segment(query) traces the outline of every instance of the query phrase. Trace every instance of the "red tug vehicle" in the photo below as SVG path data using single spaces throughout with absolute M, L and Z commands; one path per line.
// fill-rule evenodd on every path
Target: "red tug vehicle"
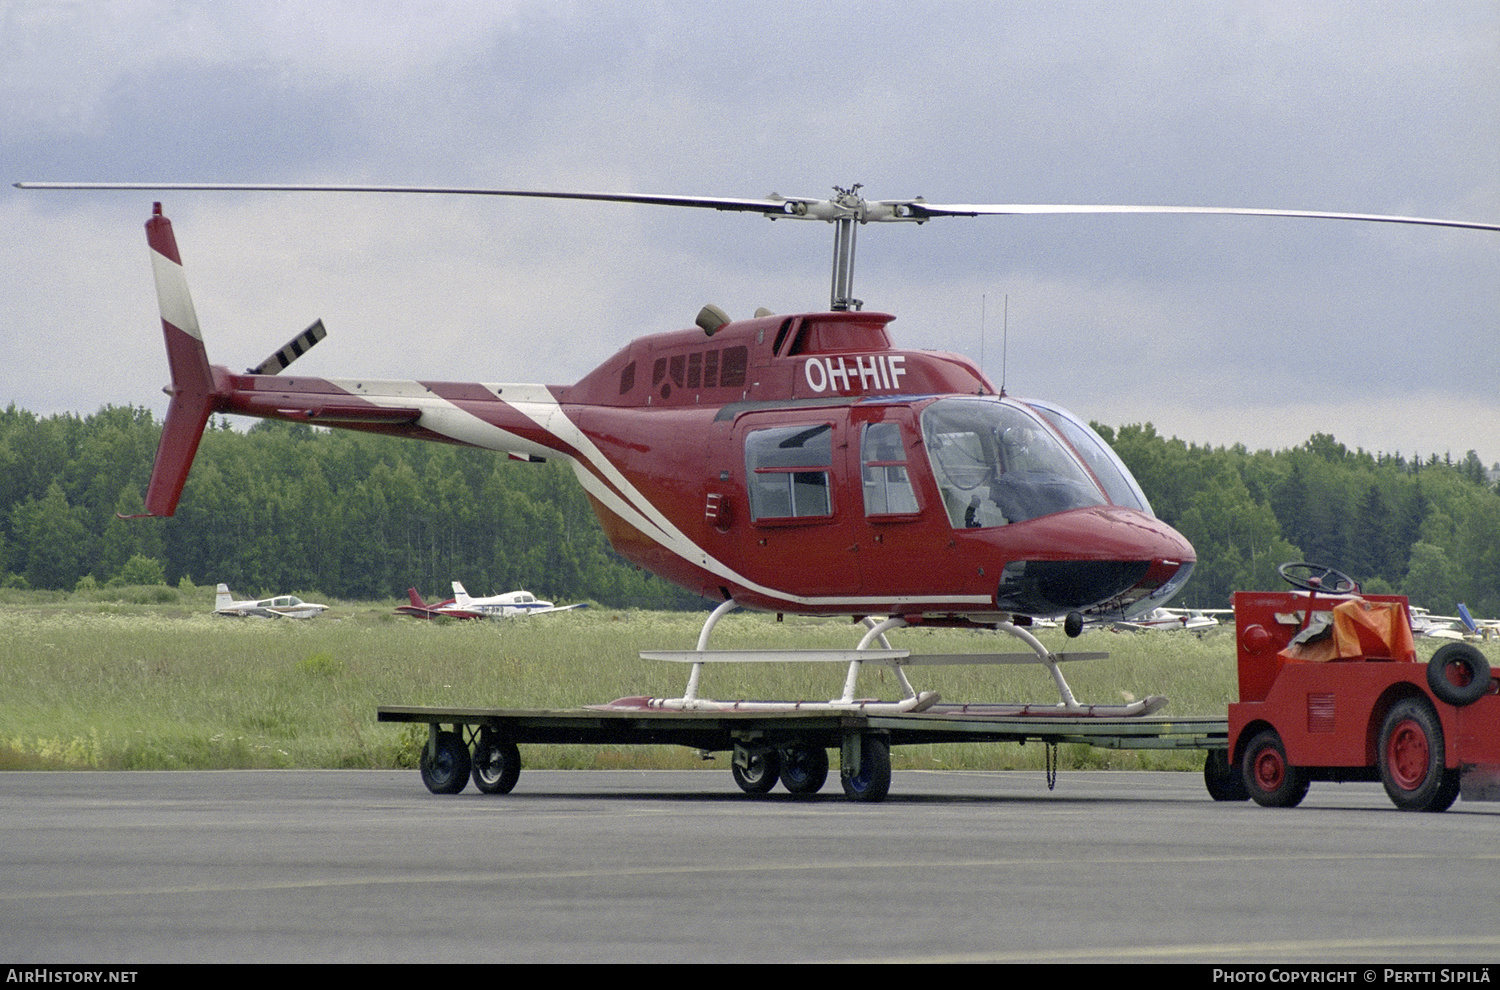
M 1266 807 L 1293 807 L 1305 797 L 1311 781 L 1381 781 L 1394 804 L 1403 810 L 1444 811 L 1463 793 L 1466 800 L 1500 800 L 1500 688 L 1483 653 L 1467 642 L 1448 642 L 1425 664 L 1417 659 L 1405 596 L 1362 595 L 1351 578 L 1331 569 L 1302 563 L 1282 565 L 1280 571 L 1296 591 L 1235 593 L 1239 701 L 1228 706 L 1227 751 L 1211 752 L 1204 776 L 1212 796 L 1223 801 L 1249 798 Z

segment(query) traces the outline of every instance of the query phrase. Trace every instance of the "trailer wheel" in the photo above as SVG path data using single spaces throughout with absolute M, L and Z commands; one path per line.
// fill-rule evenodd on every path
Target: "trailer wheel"
M 800 795 L 816 794 L 825 784 L 829 770 L 829 758 L 826 749 L 820 746 L 804 744 L 796 744 L 783 751 L 780 781 L 789 793 Z
M 1433 695 L 1443 702 L 1456 707 L 1470 705 L 1489 691 L 1491 671 L 1488 660 L 1477 648 L 1468 643 L 1452 642 L 1439 648 L 1427 665 L 1427 683 Z
M 470 755 L 458 732 L 439 732 L 429 745 L 424 748 L 420 764 L 421 776 L 429 791 L 435 794 L 456 794 L 462 791 L 468 782 L 470 771 Z
M 860 758 L 858 772 L 846 768 L 841 771 L 841 782 L 846 796 L 849 800 L 864 802 L 880 802 L 888 795 L 891 779 L 891 770 L 888 744 L 882 737 L 865 735 L 860 738 Z
M 731 767 L 733 778 L 742 791 L 749 794 L 763 794 L 769 792 L 776 784 L 780 770 L 780 759 L 776 750 L 743 750 L 736 748 Z
M 1402 810 L 1439 812 L 1447 809 L 1457 797 L 1459 772 L 1445 768 L 1445 746 L 1441 724 L 1429 703 L 1424 698 L 1406 698 L 1392 706 L 1383 723 L 1379 746 L 1380 774 L 1385 790 L 1395 805 Z
M 1209 749 L 1207 753 L 1203 772 L 1206 789 L 1214 801 L 1247 801 L 1250 795 L 1245 785 L 1243 776 L 1231 764 L 1227 750 L 1221 749 Z
M 1282 741 L 1275 729 L 1266 729 L 1255 736 L 1246 749 L 1242 766 L 1242 779 L 1250 798 L 1265 807 L 1294 807 L 1305 797 L 1310 783 L 1302 772 L 1288 762 Z
M 472 777 L 475 786 L 482 792 L 488 794 L 507 794 L 514 788 L 521 770 L 521 761 L 518 747 L 512 741 L 500 739 L 488 730 L 483 730 L 475 746 L 473 754 Z

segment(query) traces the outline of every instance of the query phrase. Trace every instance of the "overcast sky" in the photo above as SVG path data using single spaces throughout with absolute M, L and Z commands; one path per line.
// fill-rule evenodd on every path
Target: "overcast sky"
M 856 182 L 871 199 L 920 196 L 946 203 L 1144 203 L 1344 211 L 1500 221 L 1500 2 L 1402 2 L 772 3 L 431 2 L 191 3 L 166 0 L 0 0 L 0 220 L 7 235 L 0 275 L 0 401 L 45 414 L 136 403 L 163 412 L 166 369 L 142 224 L 159 198 L 173 221 L 212 360 L 240 369 L 258 362 L 319 316 L 330 337 L 294 367 L 301 374 L 570 384 L 636 335 L 688 326 L 702 303 L 714 301 L 735 316 L 827 308 L 832 227 L 710 211 L 545 201 L 359 195 L 16 191 L 17 180 L 366 183 L 677 193 L 732 197 L 821 196 Z M 1500 233 L 1236 216 L 959 218 L 861 228 L 854 291 L 868 309 L 894 313 L 897 345 L 965 352 L 1013 394 L 1046 397 L 1105 425 L 1145 422 L 1190 442 L 1282 449 L 1320 432 L 1374 452 L 1500 459 Z

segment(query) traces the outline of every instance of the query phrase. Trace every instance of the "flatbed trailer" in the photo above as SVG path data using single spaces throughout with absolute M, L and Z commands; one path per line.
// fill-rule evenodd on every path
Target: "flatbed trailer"
M 1227 720 L 1220 717 L 1101 716 L 1047 711 L 1016 714 L 996 705 L 937 705 L 923 712 L 813 711 L 689 711 L 652 707 L 649 698 L 627 698 L 593 708 L 554 710 L 385 706 L 378 708 L 378 721 L 427 724 L 430 734 L 421 759 L 422 780 L 433 793 L 459 793 L 471 779 L 483 793 L 507 793 L 515 786 L 521 767 L 519 744 L 678 745 L 709 753 L 732 751 L 731 771 L 736 784 L 748 794 L 765 794 L 779 782 L 793 794 L 814 794 L 825 784 L 829 769 L 829 750 L 840 750 L 841 783 L 848 799 L 878 802 L 887 796 L 891 779 L 889 751 L 892 746 L 940 743 L 1038 742 L 1050 747 L 1069 742 L 1111 749 L 1209 750 L 1205 776 L 1211 794 L 1227 762 Z

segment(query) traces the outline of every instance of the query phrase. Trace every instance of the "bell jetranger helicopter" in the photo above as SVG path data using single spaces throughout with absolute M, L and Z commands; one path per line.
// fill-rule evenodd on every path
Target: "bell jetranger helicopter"
M 1213 214 L 1349 220 L 1500 230 L 1497 224 L 1380 215 L 1206 207 L 935 204 L 921 199 L 867 201 L 856 184 L 825 198 L 771 196 L 751 199 L 664 195 L 423 187 L 228 184 L 20 183 L 25 188 L 287 191 L 482 195 L 691 207 L 829 222 L 835 233 L 829 310 L 733 320 L 706 305 L 692 328 L 635 339 L 572 386 L 303 378 L 280 373 L 324 335 L 320 320 L 261 365 L 242 374 L 209 363 L 170 222 L 157 205 L 147 227 L 171 375 L 170 403 L 146 499 L 146 515 L 170 516 L 181 494 L 205 423 L 215 412 L 278 419 L 493 449 L 525 462 L 560 456 L 570 462 L 614 548 L 626 559 L 718 603 L 703 627 L 695 650 L 642 655 L 693 664 L 682 698 L 636 699 L 644 706 L 690 710 L 756 709 L 942 711 L 937 695 L 913 690 L 902 668 L 921 664 L 1040 661 L 1051 675 L 1062 700 L 1056 705 L 991 706 L 1033 714 L 1139 716 L 1166 703 L 1156 695 L 1124 706 L 1080 705 L 1061 674 L 1058 661 L 1105 655 L 1051 652 L 1026 629 L 1032 620 L 1063 618 L 1071 636 L 1088 620 L 1132 619 L 1166 604 L 1188 579 L 1197 560 L 1189 541 L 1154 516 L 1146 497 L 1123 463 L 1085 421 L 1051 402 L 1005 396 L 968 358 L 949 353 L 899 350 L 887 334 L 892 315 L 866 311 L 852 293 L 856 232 L 863 224 L 988 215 L 1122 213 Z M 830 660 L 849 664 L 843 693 L 828 702 L 720 702 L 697 693 L 705 661 Z M 855 616 L 867 627 L 855 650 L 792 653 L 709 651 L 709 637 L 722 616 L 739 607 L 779 613 Z M 923 657 L 889 647 L 887 631 L 921 623 L 989 627 L 1022 640 L 1030 653 Z M 884 703 L 855 697 L 857 675 L 869 663 L 893 666 L 904 698 Z

